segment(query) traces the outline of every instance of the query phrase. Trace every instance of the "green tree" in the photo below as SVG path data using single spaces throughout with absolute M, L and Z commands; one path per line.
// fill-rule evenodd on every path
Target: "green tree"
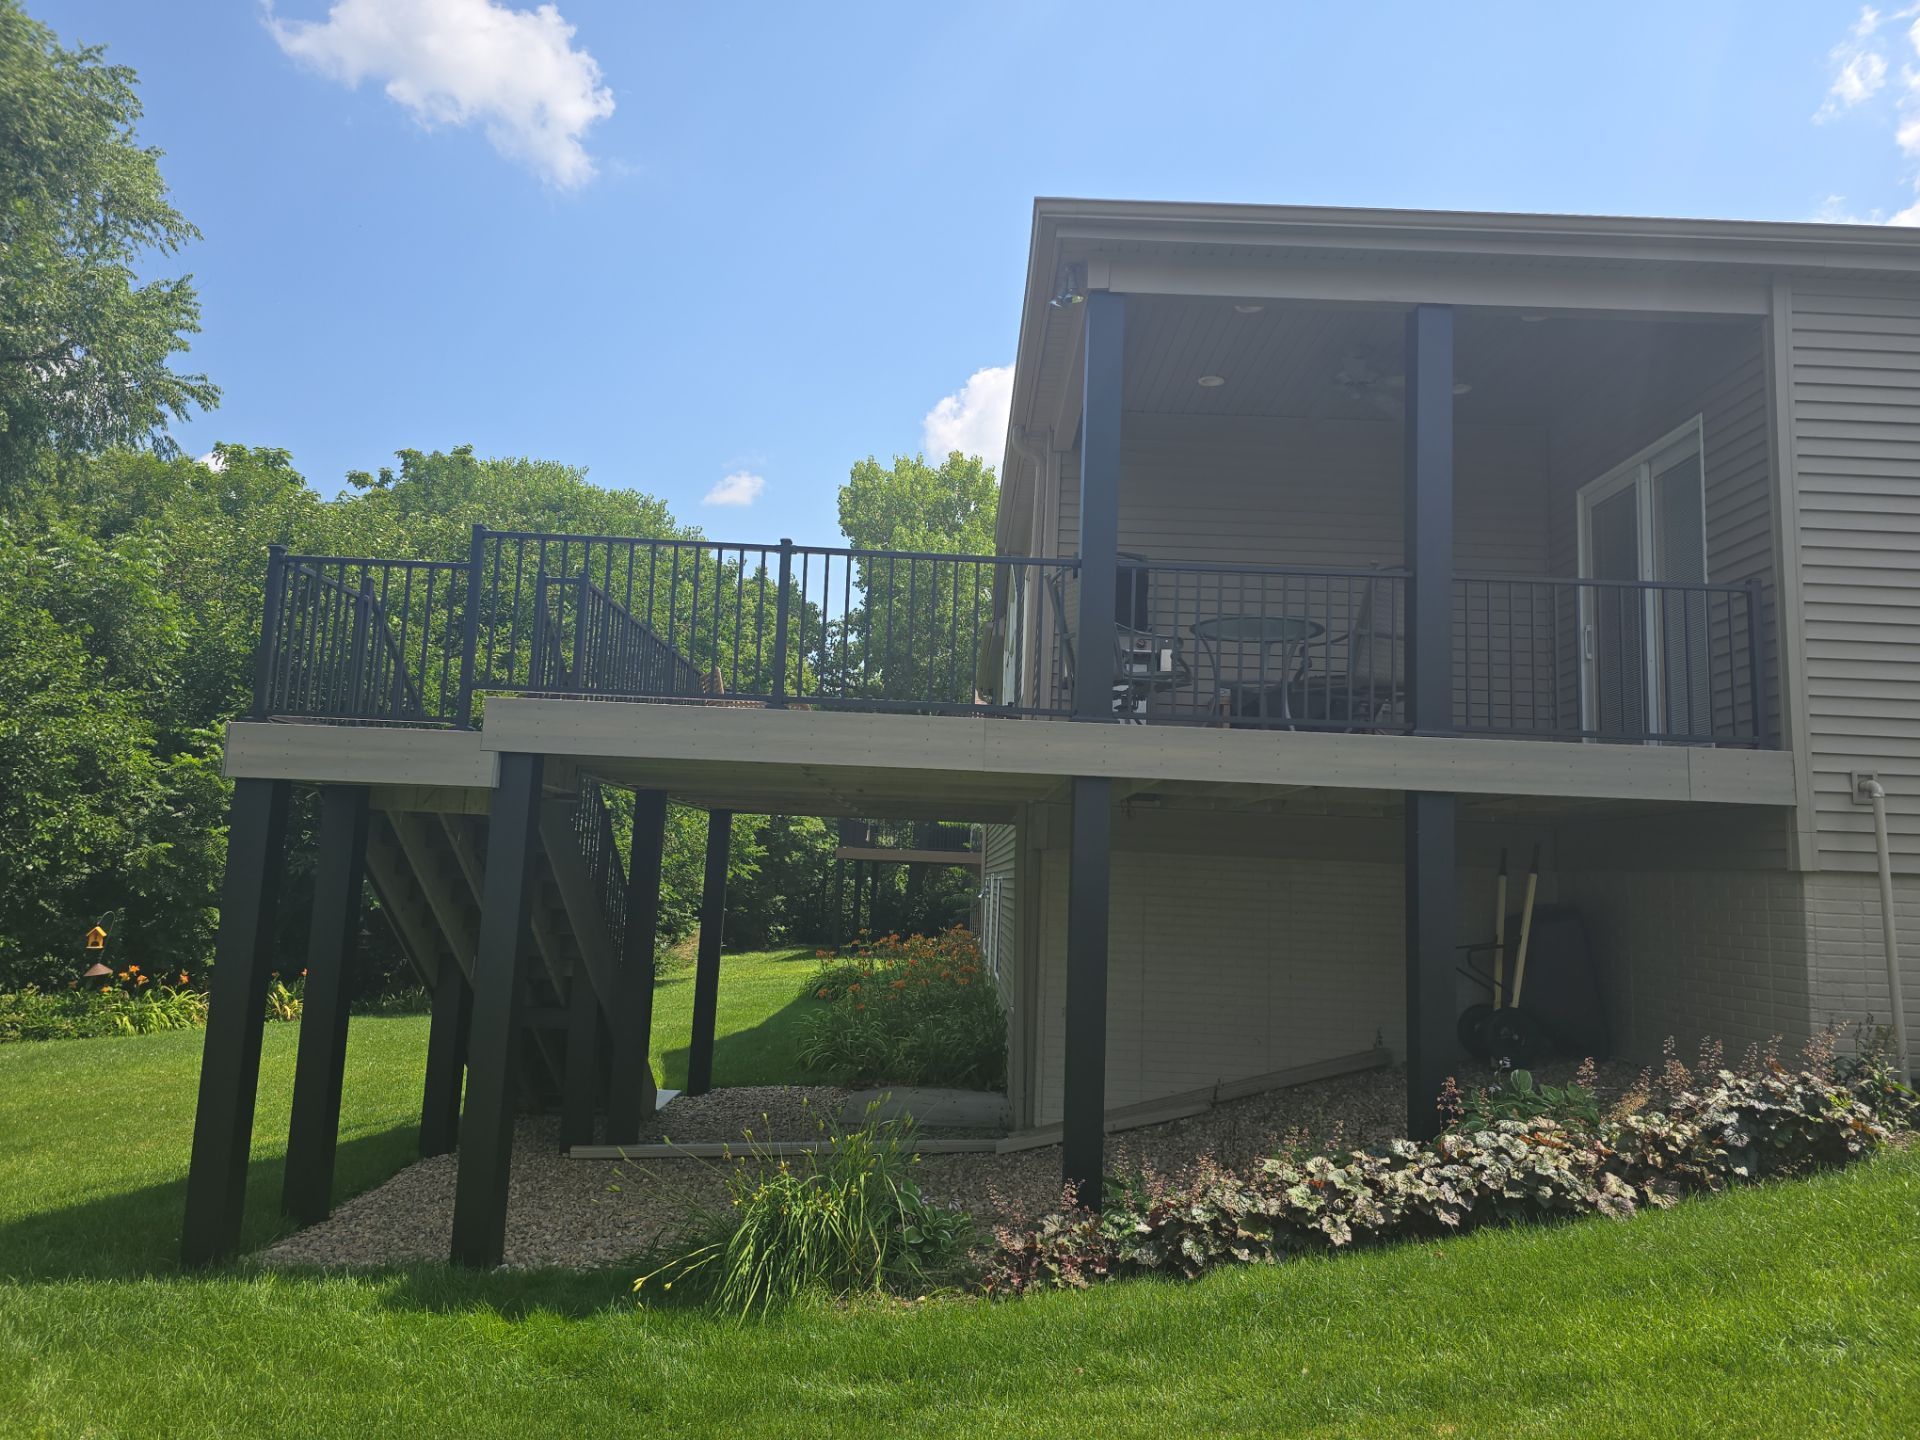
M 890 555 L 865 557 L 855 563 L 861 602 L 839 618 L 822 649 L 823 657 L 845 656 L 844 665 L 873 698 L 960 705 L 972 702 L 978 654 L 990 633 L 994 566 Z M 935 467 L 922 456 L 897 456 L 887 468 L 871 456 L 855 464 L 837 499 L 840 526 L 854 548 L 935 555 L 991 556 L 998 487 L 992 468 L 956 451 Z
M 64 49 L 51 30 L 25 15 L 16 0 L 0 0 L 0 244 L 0 503 L 16 503 L 42 456 L 73 457 L 117 445 L 171 450 L 167 421 L 218 403 L 218 390 L 204 375 L 178 373 L 169 364 L 198 329 L 198 301 L 189 276 L 138 280 L 137 267 L 155 252 L 170 256 L 198 233 L 170 203 L 158 168 L 159 151 L 139 145 L 134 132 L 141 110 L 131 69 L 106 63 L 101 48 Z

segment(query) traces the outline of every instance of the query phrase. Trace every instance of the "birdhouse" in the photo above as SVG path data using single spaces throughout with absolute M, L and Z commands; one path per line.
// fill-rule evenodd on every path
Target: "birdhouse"
M 96 924 L 87 932 L 85 940 L 85 948 L 89 951 L 103 951 L 106 947 L 107 933 L 101 925 Z

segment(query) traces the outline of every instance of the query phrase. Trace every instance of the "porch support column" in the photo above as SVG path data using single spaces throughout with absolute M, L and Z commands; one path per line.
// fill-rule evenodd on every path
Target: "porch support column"
M 451 1257 L 455 1263 L 486 1268 L 499 1265 L 503 1256 L 518 1069 L 515 1047 L 521 1042 L 521 961 L 529 946 L 533 863 L 542 793 L 543 758 L 536 754 L 502 753 L 490 812 L 480 931 L 474 965 L 470 1053 L 455 1195 Z
M 628 859 L 627 924 L 613 1007 L 608 1017 L 611 1034 L 610 1076 L 605 1141 L 611 1145 L 637 1142 L 655 1109 L 657 1094 L 650 1062 L 650 1043 L 655 977 L 655 962 L 668 796 L 663 790 L 635 792 L 633 827 Z
M 441 961 L 432 996 L 418 1153 L 424 1158 L 453 1151 L 457 1145 L 472 1011 L 472 987 L 451 954 Z
M 1079 1205 L 1096 1209 L 1101 1203 L 1104 1166 L 1104 1091 L 1106 1043 L 1111 817 L 1109 779 L 1076 777 L 1071 782 L 1071 834 L 1064 1045 L 1062 1179 L 1074 1188 Z
M 1418 305 L 1409 313 L 1406 332 L 1404 519 L 1405 565 L 1411 572 L 1406 602 L 1407 664 L 1407 714 L 1410 727 L 1416 734 L 1447 734 L 1453 729 L 1452 665 L 1453 495 L 1453 314 L 1450 306 Z
M 711 1089 L 727 874 L 733 814 L 729 810 L 710 811 L 692 1009 L 692 1031 L 689 1050 L 687 1094 L 700 1095 Z
M 245 1194 L 275 918 L 285 861 L 285 843 L 290 781 L 242 778 L 235 782 L 229 815 L 228 851 L 187 1188 L 181 1250 L 183 1264 L 197 1268 L 229 1258 L 237 1248 Z
M 1454 969 L 1456 961 L 1456 797 L 1449 793 L 1409 792 L 1404 796 L 1405 829 L 1406 1018 L 1408 1087 L 1408 1135 L 1416 1139 L 1429 1139 L 1440 1129 L 1436 1103 L 1446 1078 L 1454 1072 L 1457 1053 Z
M 1416 305 L 1408 315 L 1405 343 L 1406 387 L 1404 506 L 1405 563 L 1408 570 L 1406 712 L 1409 729 L 1415 734 L 1444 735 L 1453 731 L 1452 659 L 1453 485 L 1453 314 L 1450 306 Z M 1451 793 L 1421 793 L 1405 795 L 1405 889 L 1408 1098 L 1408 1135 L 1430 1138 L 1438 1129 L 1437 1098 L 1455 1058 L 1456 799 Z
M 1113 721 L 1114 639 L 1124 360 L 1125 300 L 1122 294 L 1096 290 L 1084 297 L 1085 335 L 1079 527 L 1080 564 L 1073 711 L 1075 720 Z
M 302 1224 L 315 1224 L 328 1216 L 336 1152 L 349 1011 L 349 974 L 361 927 L 370 795 L 366 786 L 327 785 L 321 788 L 317 862 L 287 1154 L 283 1174 L 282 1211 Z

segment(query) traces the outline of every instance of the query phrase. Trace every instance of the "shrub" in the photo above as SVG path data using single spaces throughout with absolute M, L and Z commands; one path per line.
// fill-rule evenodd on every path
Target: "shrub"
M 1867 1099 L 1883 1092 L 1884 1078 L 1842 1083 L 1814 1064 L 1795 1072 L 1767 1057 L 1740 1074 L 1723 1068 L 1702 1084 L 1675 1066 L 1664 1083 L 1630 1098 L 1619 1112 L 1588 1124 L 1583 1101 L 1572 1125 L 1546 1115 L 1506 1116 L 1420 1144 L 1404 1140 L 1342 1156 L 1274 1156 L 1243 1175 L 1206 1163 L 1179 1177 L 1148 1177 L 1110 1190 L 1103 1214 L 1061 1211 L 1025 1231 L 1002 1231 L 986 1276 L 989 1290 L 1012 1294 L 1036 1287 L 1075 1287 L 1117 1276 L 1159 1273 L 1191 1278 L 1224 1263 L 1274 1262 L 1292 1254 L 1454 1232 L 1479 1224 L 1533 1222 L 1593 1213 L 1626 1219 L 1642 1205 L 1669 1206 L 1684 1194 L 1719 1190 L 1732 1183 L 1852 1162 L 1890 1137 Z
M 65 991 L 44 992 L 30 986 L 18 992 L 0 993 L 0 1043 L 70 1039 L 87 1039 L 197 1028 L 206 1024 L 208 1000 L 206 991 L 191 987 L 187 972 L 180 972 L 177 985 L 154 982 L 132 965 L 112 982 L 97 987 L 74 981 Z M 304 980 L 283 983 L 276 974 L 270 986 L 265 1014 L 267 1020 L 294 1021 L 301 1015 Z
M 1496 1121 L 1550 1119 L 1565 1128 L 1590 1132 L 1599 1126 L 1601 1115 L 1593 1084 L 1593 1066 L 1591 1060 L 1582 1065 L 1579 1077 L 1565 1086 L 1537 1085 L 1529 1070 L 1516 1069 L 1491 1086 L 1468 1093 L 1458 1100 L 1458 1118 L 1448 1127 L 1454 1131 L 1471 1133 L 1490 1128 Z
M 972 1226 L 964 1212 L 930 1203 L 912 1181 L 912 1120 L 880 1121 L 872 1110 L 861 1128 L 827 1137 L 827 1149 L 776 1161 L 757 1148 L 728 1176 L 730 1210 L 694 1226 L 633 1284 L 637 1295 L 650 1285 L 707 1299 L 744 1317 L 818 1289 L 836 1295 L 918 1290 L 956 1275 Z
M 997 1090 L 1006 1088 L 1006 1027 L 996 988 L 982 967 L 976 939 L 961 927 L 934 936 L 888 937 L 858 947 L 852 957 L 826 958 L 801 995 L 818 1004 L 800 1023 L 798 1057 L 810 1069 L 848 1085 L 901 1084 Z

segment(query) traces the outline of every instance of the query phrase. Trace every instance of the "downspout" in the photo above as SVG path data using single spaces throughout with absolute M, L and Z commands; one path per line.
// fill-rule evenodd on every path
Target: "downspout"
M 1882 917 L 1883 943 L 1892 1013 L 1897 1065 L 1904 1081 L 1910 1084 L 1912 1080 L 1897 938 L 1889 835 L 1886 814 L 1886 790 L 1872 773 L 1856 773 L 1854 777 L 1854 800 L 1871 805 L 1874 824 Z

